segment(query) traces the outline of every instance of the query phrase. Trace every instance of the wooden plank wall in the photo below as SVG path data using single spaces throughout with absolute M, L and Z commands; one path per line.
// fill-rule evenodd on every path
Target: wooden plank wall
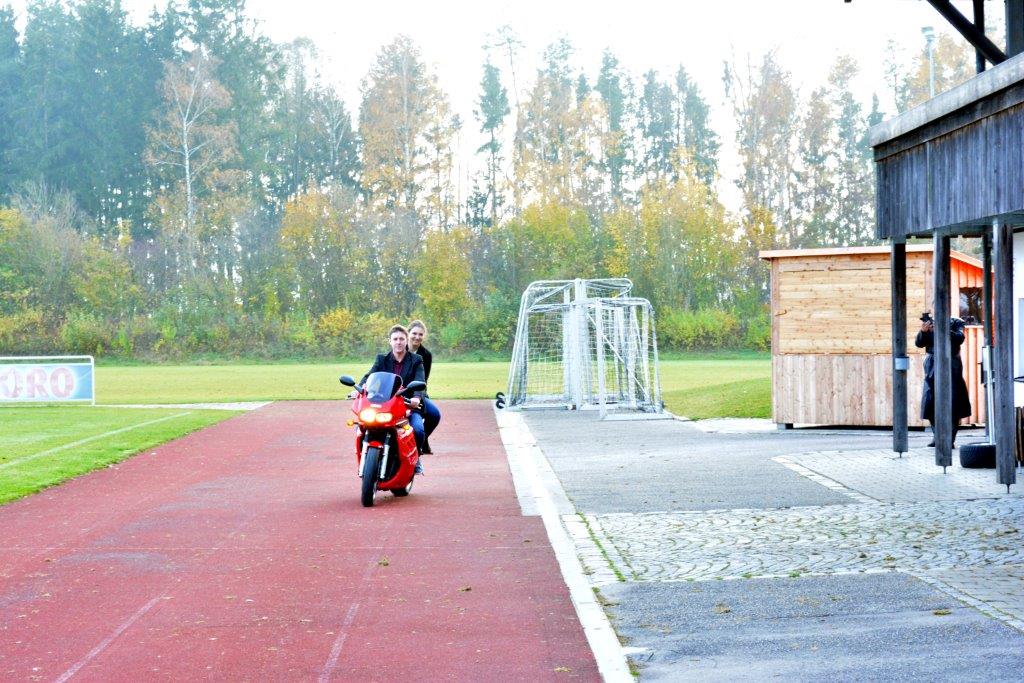
M 834 355 L 786 354 L 773 356 L 773 420 L 778 423 L 839 425 L 891 426 L 892 422 L 892 354 L 838 354 Z M 922 355 L 912 359 L 908 376 L 909 422 L 912 427 L 925 424 L 920 420 L 920 391 L 923 375 Z
M 929 232 L 923 226 L 988 225 L 992 217 L 1024 210 L 1024 195 L 1020 191 L 1024 178 L 1024 83 L 1018 83 L 1009 88 L 949 114 L 905 135 L 875 147 L 877 194 L 876 202 L 877 238 L 883 239 Z
M 772 260 L 773 366 L 773 421 L 780 423 L 891 426 L 892 420 L 890 277 L 888 253 L 782 258 Z M 914 346 L 921 312 L 932 309 L 931 252 L 907 252 L 908 354 L 911 360 L 908 377 L 910 426 L 924 426 L 919 416 L 925 351 Z M 977 364 L 981 355 L 982 327 L 973 326 L 966 329 L 967 340 L 960 351 L 974 415 L 966 422 L 979 423 L 984 420 L 984 393 Z M 958 311 L 959 287 L 982 287 L 980 268 L 955 260 L 951 261 L 953 312 Z
M 850 254 L 776 259 L 773 274 L 777 273 L 778 287 L 773 286 L 773 321 L 777 328 L 778 344 L 773 353 L 790 354 L 826 353 L 841 354 L 891 354 L 891 304 L 889 260 L 887 254 Z M 930 309 L 930 253 L 907 253 L 908 348 L 916 353 L 913 343 L 922 310 Z

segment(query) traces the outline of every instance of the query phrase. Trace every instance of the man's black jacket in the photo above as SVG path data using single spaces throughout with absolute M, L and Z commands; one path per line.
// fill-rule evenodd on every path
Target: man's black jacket
M 403 359 L 401 375 L 403 386 L 407 386 L 413 381 L 426 382 L 422 358 L 417 353 L 407 352 Z M 360 380 L 359 385 L 362 386 L 366 381 L 369 375 L 375 372 L 394 372 L 395 357 L 391 351 L 385 354 L 378 354 L 371 368 Z M 422 399 L 425 392 L 419 391 L 414 394 Z

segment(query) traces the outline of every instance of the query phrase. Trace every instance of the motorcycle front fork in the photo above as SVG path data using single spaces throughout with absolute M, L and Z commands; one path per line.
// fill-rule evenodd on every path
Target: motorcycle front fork
M 378 479 L 383 481 L 387 468 L 387 464 L 390 447 L 390 432 L 385 432 L 384 441 L 382 449 Z M 365 432 L 362 442 L 362 446 L 357 469 L 359 478 L 362 478 L 365 460 L 365 456 L 369 446 L 369 441 Z

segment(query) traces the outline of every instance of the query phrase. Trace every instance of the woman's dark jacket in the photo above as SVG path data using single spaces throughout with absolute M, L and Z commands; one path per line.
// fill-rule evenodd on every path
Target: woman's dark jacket
M 401 371 L 402 382 L 403 386 L 407 386 L 413 381 L 426 382 L 423 360 L 417 353 L 407 352 L 403 360 Z M 393 352 L 389 352 L 385 354 L 378 354 L 371 368 L 362 378 L 359 383 L 360 387 L 364 384 L 369 375 L 375 372 L 386 372 L 393 373 L 395 360 Z M 414 394 L 422 399 L 424 392 L 419 391 Z
M 431 370 L 432 360 L 432 354 L 426 347 L 421 345 L 415 353 L 423 359 L 424 371 L 426 380 L 428 383 Z
M 971 415 L 972 411 L 967 388 L 963 375 L 963 367 L 960 355 L 960 348 L 966 338 L 961 329 L 952 328 L 950 334 L 951 361 L 952 415 L 954 422 Z M 921 418 L 934 422 L 934 379 L 933 332 L 918 331 L 914 346 L 927 350 L 924 365 L 925 376 L 921 402 Z

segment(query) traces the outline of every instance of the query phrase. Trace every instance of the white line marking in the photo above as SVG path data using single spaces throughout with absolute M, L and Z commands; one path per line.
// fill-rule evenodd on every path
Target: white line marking
M 161 595 L 153 598 L 122 624 L 111 634 L 90 651 L 87 655 L 62 674 L 54 683 L 64 683 L 76 674 L 79 670 L 102 652 L 129 627 L 146 613 L 165 596 Z
M 567 499 L 559 481 L 544 481 L 540 471 L 547 461 L 520 413 L 495 410 L 495 417 L 510 461 L 517 460 L 524 479 L 528 481 L 532 490 L 530 494 L 542 519 L 572 601 L 603 680 L 607 683 L 633 683 L 634 677 L 630 674 L 625 652 L 603 608 L 597 601 L 576 551 L 576 547 L 562 522 L 555 497 Z M 518 488 L 522 480 L 515 482 Z
M 806 478 L 825 487 L 849 497 L 861 503 L 868 504 L 878 504 L 883 502 L 849 488 L 839 482 L 796 462 L 790 456 L 778 456 L 771 459 L 778 463 Z
M 339 628 L 339 632 L 333 644 L 330 655 L 318 679 L 318 683 L 327 683 L 338 663 L 342 649 L 361 603 L 357 599 L 349 608 Z M 371 562 L 367 567 L 358 586 L 365 584 L 378 564 Z
M 259 401 L 255 402 L 225 402 L 161 404 L 100 404 L 99 407 L 108 408 L 158 409 L 189 409 L 243 411 L 253 411 L 270 404 L 270 401 Z
M 986 602 L 973 597 L 964 591 L 946 582 L 922 572 L 905 572 L 975 609 L 985 615 L 1000 621 L 1019 631 L 1024 631 L 1024 622 Z
M 0 463 L 0 469 L 4 469 L 28 461 L 70 448 L 76 447 L 97 440 L 142 427 L 162 422 L 191 414 L 194 411 L 187 411 L 181 413 L 156 419 L 122 428 L 53 448 L 9 461 L 4 463 Z

